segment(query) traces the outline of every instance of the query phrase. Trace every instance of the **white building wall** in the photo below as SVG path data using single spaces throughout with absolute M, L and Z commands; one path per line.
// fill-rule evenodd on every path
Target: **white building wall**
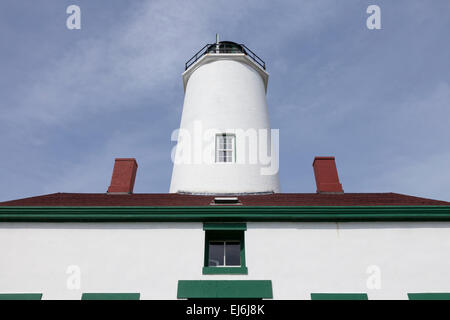
M 248 223 L 245 234 L 248 275 L 202 275 L 204 251 L 204 232 L 200 223 L 0 223 L 0 293 L 27 292 L 43 293 L 43 299 L 80 299 L 82 292 L 141 292 L 141 299 L 176 299 L 178 280 L 227 279 L 272 280 L 274 299 L 309 299 L 312 292 L 357 292 L 368 293 L 369 299 L 407 299 L 407 292 L 450 292 L 450 222 L 421 223 L 391 222 L 369 223 Z M 79 265 L 81 272 L 81 289 L 69 290 L 66 284 L 70 275 L 65 273 L 70 265 Z M 369 289 L 366 284 L 368 277 L 367 268 L 374 265 L 381 269 L 381 289 Z

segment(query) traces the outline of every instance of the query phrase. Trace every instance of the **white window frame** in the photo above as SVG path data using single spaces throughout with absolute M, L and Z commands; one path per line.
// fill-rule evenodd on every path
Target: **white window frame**
M 236 159 L 236 138 L 235 134 L 223 133 L 218 133 L 220 134 L 216 134 L 215 143 L 215 162 L 218 163 L 235 163 Z M 221 138 L 225 138 L 231 138 L 231 146 L 229 147 L 220 147 Z M 221 152 L 225 152 L 225 160 L 221 160 L 220 153 Z M 228 153 L 231 153 L 231 156 L 228 156 Z M 227 144 L 225 140 L 225 145 Z

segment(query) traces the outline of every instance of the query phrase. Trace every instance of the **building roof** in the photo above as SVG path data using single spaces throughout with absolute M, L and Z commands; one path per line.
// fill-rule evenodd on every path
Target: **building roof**
M 13 206 L 38 207 L 54 206 L 71 207 L 98 207 L 103 206 L 120 207 L 124 206 L 163 207 L 180 206 L 184 207 L 209 206 L 214 202 L 214 195 L 206 195 L 172 194 L 169 193 L 161 194 L 117 194 L 95 193 L 54 193 L 46 195 L 32 197 L 15 200 L 0 202 L 0 207 Z M 331 194 L 309 193 L 279 193 L 275 194 L 253 195 L 237 195 L 239 201 L 242 206 L 450 206 L 450 202 L 429 199 L 395 193 L 351 193 Z

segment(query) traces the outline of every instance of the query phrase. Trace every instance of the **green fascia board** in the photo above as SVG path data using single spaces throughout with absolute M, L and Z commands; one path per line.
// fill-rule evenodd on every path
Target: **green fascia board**
M 450 300 L 450 293 L 408 293 L 408 296 L 409 300 Z
M 311 300 L 368 300 L 368 297 L 366 293 L 311 293 Z
M 179 299 L 192 298 L 220 298 L 224 299 L 243 298 L 261 298 L 272 299 L 273 297 L 271 280 L 178 280 L 178 289 L 177 296 Z
M 282 222 L 286 221 L 313 222 L 401 221 L 450 221 L 450 206 L 294 206 L 242 206 L 236 207 L 224 206 L 180 207 L 17 207 L 12 206 L 8 207 L 0 207 L 0 222 L 144 222 L 232 222 L 273 221 Z
M 83 293 L 81 299 L 82 300 L 139 300 L 140 298 L 140 293 Z
M 41 300 L 43 294 L 41 293 L 0 293 L 0 300 Z
M 246 223 L 204 223 L 203 226 L 203 230 L 207 231 L 208 230 L 218 230 L 216 231 L 225 230 L 229 230 L 246 231 L 247 229 Z
M 202 274 L 206 275 L 227 274 L 241 274 L 247 275 L 248 273 L 248 268 L 244 266 L 240 267 L 209 267 L 205 266 L 202 270 Z

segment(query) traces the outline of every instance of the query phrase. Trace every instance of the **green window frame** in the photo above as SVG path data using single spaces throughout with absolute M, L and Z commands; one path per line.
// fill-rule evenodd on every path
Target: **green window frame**
M 311 293 L 311 300 L 368 300 L 368 297 L 366 293 Z
M 0 293 L 0 300 L 41 300 L 43 294 L 41 293 Z
M 411 300 L 450 300 L 450 293 L 442 293 L 432 292 L 429 292 L 425 293 L 408 293 L 408 299 Z
M 221 299 L 273 299 L 272 283 L 271 280 L 178 280 L 177 299 L 210 299 L 214 298 Z
M 202 274 L 206 275 L 221 274 L 248 274 L 248 269 L 246 265 L 245 252 L 245 239 L 246 223 L 204 223 L 203 228 L 205 232 L 204 262 L 202 270 Z M 211 241 L 239 241 L 240 245 L 240 266 L 209 266 L 209 246 Z
M 83 293 L 81 299 L 82 300 L 140 300 L 140 293 Z

